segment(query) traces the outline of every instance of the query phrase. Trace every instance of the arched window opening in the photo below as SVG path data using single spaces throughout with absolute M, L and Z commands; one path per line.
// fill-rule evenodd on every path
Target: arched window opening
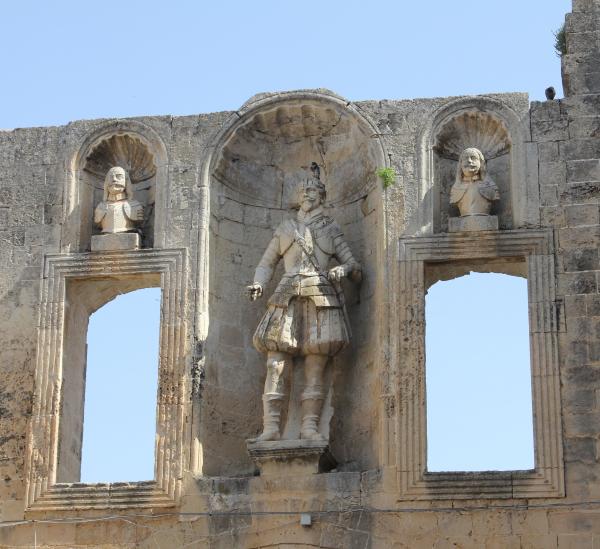
M 534 454 L 527 287 L 526 278 L 494 273 L 472 273 L 452 280 L 438 282 L 429 288 L 426 298 L 426 387 L 427 409 L 427 470 L 431 472 L 454 471 L 530 470 L 534 468 Z
M 81 482 L 106 482 L 150 480 L 154 478 L 154 452 L 156 429 L 156 409 L 161 288 L 146 288 L 120 295 L 90 315 L 87 337 L 87 366 L 86 370 Z

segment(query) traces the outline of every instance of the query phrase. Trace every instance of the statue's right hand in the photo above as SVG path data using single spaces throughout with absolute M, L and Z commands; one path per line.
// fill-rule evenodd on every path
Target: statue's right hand
M 249 295 L 250 301 L 253 301 L 261 297 L 263 293 L 263 289 L 260 283 L 254 283 L 253 284 L 246 287 L 247 290 Z

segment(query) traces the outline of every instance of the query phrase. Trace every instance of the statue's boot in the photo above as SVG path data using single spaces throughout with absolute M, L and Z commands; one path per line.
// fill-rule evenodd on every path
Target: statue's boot
M 326 439 L 318 430 L 323 402 L 323 398 L 321 392 L 311 392 L 305 391 L 302 397 L 302 416 L 300 439 L 323 441 Z
M 264 412 L 263 419 L 263 431 L 261 435 L 251 440 L 251 442 L 258 442 L 279 440 L 281 437 L 280 430 L 281 414 L 283 399 L 283 395 L 279 393 L 268 393 L 263 395 L 263 408 Z

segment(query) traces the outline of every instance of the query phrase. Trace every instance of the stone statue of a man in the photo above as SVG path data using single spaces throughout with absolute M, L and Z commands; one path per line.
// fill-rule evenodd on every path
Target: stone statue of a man
M 324 397 L 324 370 L 328 360 L 349 343 L 350 331 L 346 315 L 340 283 L 342 277 L 360 274 L 360 266 L 354 258 L 337 223 L 323 212 L 322 204 L 326 196 L 325 185 L 320 181 L 318 165 L 312 163 L 313 176 L 300 184 L 300 208 L 296 218 L 284 221 L 279 225 L 256 270 L 253 284 L 247 287 L 252 301 L 261 296 L 279 261 L 283 259 L 285 272 L 274 293 L 268 301 L 268 308 L 256 330 L 253 341 L 257 350 L 267 354 L 267 372 L 263 397 L 264 415 L 263 432 L 255 441 L 279 440 L 281 436 L 280 420 L 285 393 L 283 378 L 284 370 L 290 367 L 293 357 L 304 357 L 305 386 L 301 396 L 302 418 L 299 438 L 311 440 L 324 440 L 319 431 L 319 423 Z M 329 269 L 332 257 L 340 264 Z
M 450 196 L 450 204 L 458 206 L 461 216 L 486 215 L 490 214 L 492 203 L 500 198 L 498 188 L 492 179 L 487 175 L 485 158 L 477 148 L 467 148 L 461 154 L 459 158 L 455 183 L 452 185 Z
M 132 185 L 127 170 L 117 166 L 109 169 L 105 177 L 103 201 L 99 203 L 94 212 L 94 222 L 101 226 L 101 233 L 120 233 L 133 231 L 143 219 L 143 206 L 133 198 Z

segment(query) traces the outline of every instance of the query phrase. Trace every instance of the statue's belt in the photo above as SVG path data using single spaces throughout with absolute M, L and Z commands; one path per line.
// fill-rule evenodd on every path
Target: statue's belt
M 303 273 L 284 275 L 272 296 L 268 301 L 269 305 L 281 307 L 287 307 L 290 300 L 295 297 L 311 298 L 317 307 L 341 307 L 337 292 L 325 275 L 321 274 L 308 275 Z

